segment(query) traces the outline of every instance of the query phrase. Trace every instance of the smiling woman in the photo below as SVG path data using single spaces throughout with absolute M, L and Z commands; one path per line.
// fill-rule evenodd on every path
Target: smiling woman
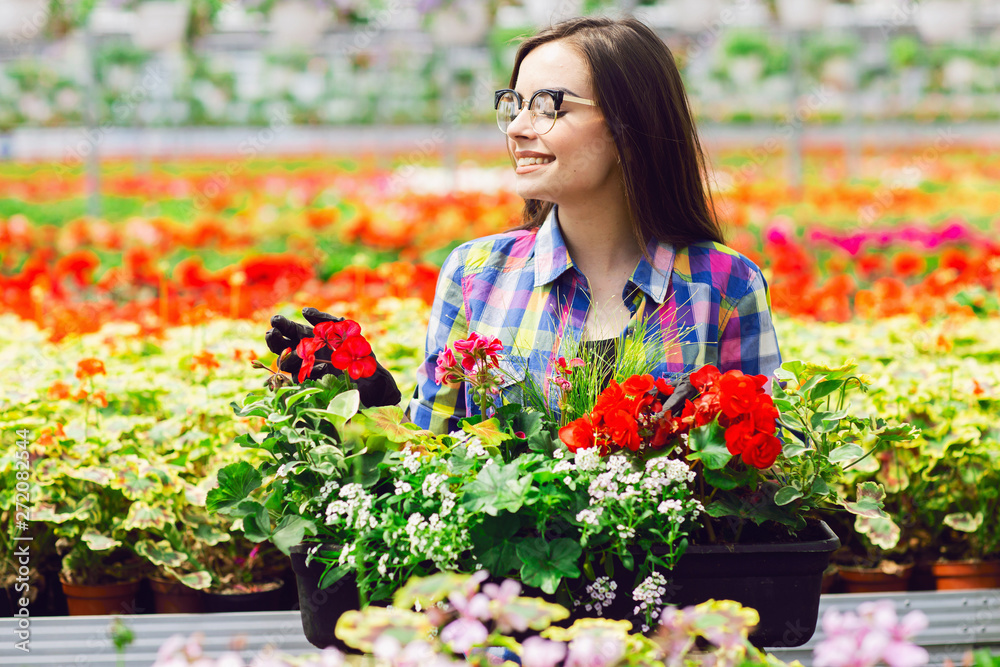
M 757 266 L 725 244 L 705 180 L 704 160 L 679 73 L 669 49 L 653 31 L 636 19 L 576 18 L 551 27 L 521 43 L 508 87 L 495 93 L 496 122 L 505 135 L 519 194 L 525 201 L 522 228 L 472 241 L 456 248 L 442 267 L 427 337 L 426 360 L 418 371 L 418 387 L 409 407 L 413 421 L 435 431 L 454 430 L 460 418 L 479 412 L 465 383 L 436 384 L 437 357 L 454 341 L 475 333 L 502 341 L 506 358 L 504 398 L 517 401 L 516 390 L 527 379 L 546 394 L 556 359 L 572 357 L 583 341 L 622 340 L 639 329 L 654 343 L 648 347 L 653 375 L 677 380 L 705 364 L 769 376 L 781 364 L 765 282 Z
M 499 400 L 519 403 L 524 385 L 538 388 L 557 415 L 559 391 L 549 391 L 559 357 L 573 358 L 581 348 L 604 349 L 631 336 L 643 340 L 648 372 L 675 382 L 704 365 L 768 376 L 781 364 L 766 284 L 757 265 L 725 245 L 706 181 L 704 159 L 678 69 L 668 48 L 652 30 L 636 19 L 577 18 L 554 25 L 521 43 L 508 87 L 495 93 L 498 126 L 505 135 L 518 193 L 525 201 L 521 228 L 467 242 L 451 252 L 439 275 L 426 341 L 426 359 L 417 372 L 417 387 L 409 408 L 412 421 L 436 432 L 453 431 L 461 418 L 480 413 L 467 382 L 436 383 L 438 359 L 454 342 L 474 334 L 503 343 Z M 276 352 L 295 346 L 306 328 L 277 317 L 267 343 Z M 370 406 L 364 384 L 361 399 Z M 378 373 L 379 382 L 392 380 Z

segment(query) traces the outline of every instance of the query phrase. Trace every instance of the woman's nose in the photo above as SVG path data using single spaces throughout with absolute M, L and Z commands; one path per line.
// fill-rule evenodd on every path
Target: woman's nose
M 525 106 L 520 109 L 515 117 L 508 126 L 507 131 L 508 138 L 528 136 L 535 134 L 531 121 L 530 112 Z

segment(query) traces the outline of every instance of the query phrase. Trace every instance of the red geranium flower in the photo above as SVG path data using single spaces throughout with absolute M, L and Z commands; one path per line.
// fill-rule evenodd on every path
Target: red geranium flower
M 331 354 L 331 361 L 336 369 L 347 371 L 352 380 L 369 377 L 375 373 L 377 367 L 370 344 L 363 336 L 355 335 L 345 340 L 342 345 Z
M 732 424 L 725 430 L 724 435 L 728 451 L 733 455 L 739 455 L 743 453 L 750 438 L 754 436 L 756 432 L 752 420 L 745 419 Z
M 101 360 L 94 358 L 87 358 L 79 361 L 75 375 L 81 381 L 86 378 L 95 376 L 99 374 L 106 374 L 105 366 Z
M 320 339 L 332 350 L 338 349 L 348 338 L 360 335 L 361 331 L 360 325 L 352 320 L 347 319 L 337 322 L 322 322 L 314 327 L 314 337 Z
M 638 451 L 641 441 L 638 432 L 638 426 L 636 421 L 629 413 L 624 410 L 619 409 L 613 413 L 604 417 L 604 422 L 611 440 L 621 448 L 633 451 Z
M 295 352 L 302 360 L 302 364 L 299 371 L 298 378 L 299 383 L 304 382 L 309 376 L 315 363 L 315 355 L 318 350 L 322 349 L 325 345 L 324 340 L 317 338 L 305 338 L 300 341 L 296 347 Z
M 763 433 L 757 433 L 746 440 L 741 456 L 745 463 L 759 469 L 766 469 L 773 465 L 782 448 L 781 442 L 777 437 Z
M 559 438 L 571 452 L 576 452 L 581 449 L 585 449 L 595 446 L 594 435 L 594 426 L 589 416 L 586 416 L 569 422 L 559 430 Z
M 626 394 L 635 397 L 643 396 L 653 389 L 655 385 L 652 375 L 635 375 L 629 378 L 622 384 L 622 388 Z
M 706 365 L 691 374 L 689 378 L 692 385 L 701 392 L 705 391 L 707 387 L 716 383 L 720 377 L 720 371 L 715 367 L 710 365 Z
M 719 378 L 717 384 L 720 395 L 720 409 L 727 417 L 735 418 L 749 413 L 757 402 L 757 396 L 766 380 L 766 376 L 748 376 L 737 370 L 733 370 L 726 373 Z

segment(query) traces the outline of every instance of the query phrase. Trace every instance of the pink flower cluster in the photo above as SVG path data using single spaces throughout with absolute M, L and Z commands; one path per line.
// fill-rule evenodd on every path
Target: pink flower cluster
M 857 613 L 851 612 L 841 613 L 833 608 L 827 610 L 822 619 L 822 626 L 825 637 L 814 649 L 814 667 L 871 667 L 881 662 L 893 667 L 916 667 L 928 663 L 929 655 L 925 649 L 912 643 L 911 639 L 928 626 L 928 619 L 922 611 L 915 610 L 898 620 L 894 603 L 887 600 L 859 604 Z
M 909 245 L 927 250 L 932 250 L 945 243 L 963 242 L 967 243 L 975 240 L 978 234 L 960 222 L 953 222 L 938 229 L 932 229 L 922 225 L 912 224 L 896 226 L 884 229 L 872 229 L 849 233 L 839 230 L 814 229 L 809 232 L 809 240 L 815 242 L 826 242 L 841 248 L 853 256 L 870 247 L 881 248 L 897 244 Z
M 438 355 L 437 366 L 435 373 L 435 381 L 439 384 L 447 382 L 458 382 L 464 380 L 466 375 L 477 375 L 492 367 L 497 367 L 499 362 L 499 355 L 503 353 L 503 345 L 496 337 L 488 338 L 473 331 L 467 338 L 455 341 L 454 349 L 462 355 L 461 363 L 457 360 L 454 352 L 447 347 Z

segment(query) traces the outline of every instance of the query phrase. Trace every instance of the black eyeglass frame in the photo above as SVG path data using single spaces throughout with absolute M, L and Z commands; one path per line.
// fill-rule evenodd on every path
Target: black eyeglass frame
M 531 107 L 536 97 L 540 94 L 544 93 L 550 95 L 553 99 L 556 116 L 553 120 L 552 125 L 549 129 L 538 134 L 544 134 L 551 130 L 559 116 L 558 113 L 561 109 L 561 105 L 564 100 L 571 102 L 597 107 L 598 105 L 596 101 L 571 95 L 562 90 L 552 89 L 539 89 L 533 93 L 528 102 L 527 108 L 531 114 Z M 514 117 L 515 119 L 525 107 L 524 100 L 521 95 L 512 89 L 500 89 L 495 91 L 495 96 L 494 109 L 498 110 L 501 99 L 505 94 L 510 93 L 514 95 L 518 110 Z M 502 128 L 500 128 L 502 132 L 507 132 Z M 509 125 L 514 119 L 508 122 Z M 534 124 L 532 120 L 532 128 Z

